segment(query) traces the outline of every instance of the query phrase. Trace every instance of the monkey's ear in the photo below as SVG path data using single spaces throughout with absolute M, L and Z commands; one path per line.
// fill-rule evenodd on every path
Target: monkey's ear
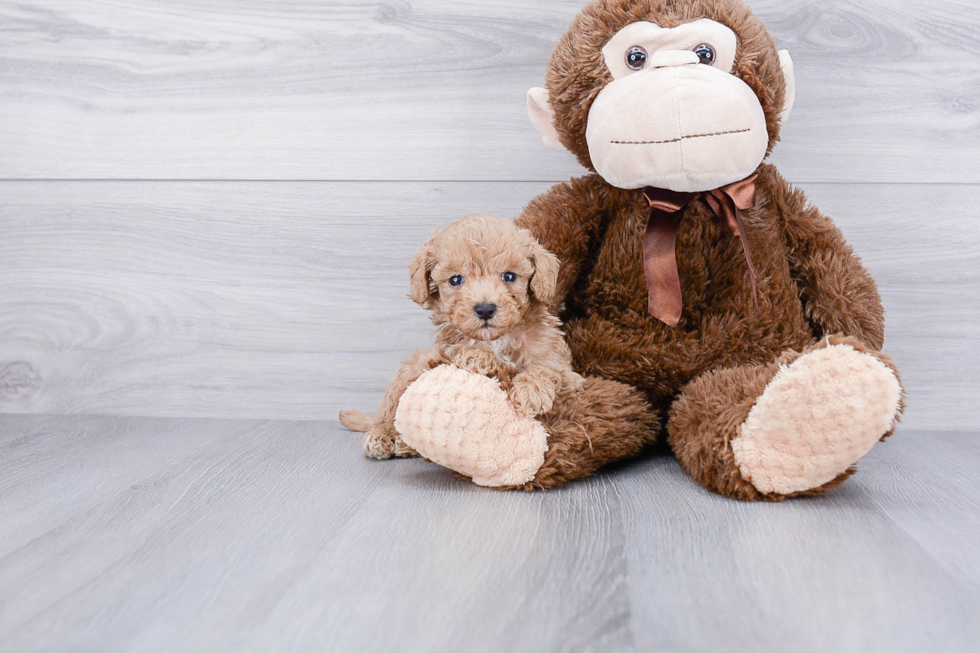
M 560 264 L 558 258 L 535 241 L 530 259 L 535 271 L 530 281 L 530 290 L 538 300 L 547 305 L 551 305 L 554 301 L 556 296 Z
M 532 123 L 539 133 L 545 145 L 551 149 L 560 151 L 566 149 L 561 143 L 556 129 L 554 125 L 554 112 L 550 104 L 548 91 L 544 88 L 537 87 L 531 89 L 528 93 L 527 99 L 529 115 Z
M 436 263 L 432 243 L 431 237 L 410 260 L 408 266 L 410 272 L 411 288 L 410 297 L 416 304 L 423 305 L 432 297 L 430 285 L 430 274 Z
M 792 111 L 795 101 L 796 87 L 795 80 L 794 65 L 790 53 L 786 50 L 781 50 L 778 54 L 785 81 L 785 96 L 784 105 L 780 114 L 780 122 L 785 123 Z

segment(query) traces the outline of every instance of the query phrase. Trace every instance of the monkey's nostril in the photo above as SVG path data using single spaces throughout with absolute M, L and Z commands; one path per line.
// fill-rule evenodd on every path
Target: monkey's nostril
M 489 320 L 493 318 L 497 312 L 497 305 L 490 303 L 482 303 L 474 306 L 474 312 L 480 319 Z

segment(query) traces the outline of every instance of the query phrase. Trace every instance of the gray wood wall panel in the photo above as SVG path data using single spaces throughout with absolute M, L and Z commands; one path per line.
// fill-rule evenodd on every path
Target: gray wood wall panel
M 353 1 L 305 2 L 203 0 L 52 0 L 41 4 L 2 0 L 0 12 L 0 178 L 426 180 L 562 180 L 580 171 L 570 156 L 545 150 L 527 121 L 524 96 L 529 87 L 542 84 L 545 66 L 556 41 L 585 0 L 420 0 L 374 3 Z M 798 65 L 798 105 L 774 159 L 792 180 L 835 182 L 977 182 L 980 141 L 980 13 L 972 0 L 872 0 L 865 2 L 757 0 L 750 4 L 767 22 L 780 45 L 791 49 Z
M 544 183 L 97 182 L 0 182 L 0 226 L 0 412 L 332 419 L 340 408 L 372 409 L 399 359 L 429 342 L 427 314 L 407 299 L 406 261 L 434 227 L 476 210 L 514 216 L 530 198 L 548 188 Z M 980 264 L 980 235 L 975 216 L 980 187 L 944 185 L 805 184 L 813 202 L 836 220 L 879 281 L 888 313 L 888 351 L 898 360 L 911 396 L 905 427 L 954 430 L 972 428 L 974 395 L 980 384 Z
M 814 652 L 974 651 L 980 635 L 977 560 L 980 525 L 975 508 L 980 495 L 975 434 L 904 433 L 873 449 L 845 487 L 819 498 L 774 504 L 736 502 L 700 489 L 670 457 L 648 457 L 553 493 L 492 493 L 452 478 L 443 468 L 417 460 L 377 462 L 362 458 L 358 438 L 334 424 L 221 420 L 0 416 L 0 524 L 0 575 L 0 650 L 21 653 L 68 650 L 97 652 L 350 651 L 649 651 Z

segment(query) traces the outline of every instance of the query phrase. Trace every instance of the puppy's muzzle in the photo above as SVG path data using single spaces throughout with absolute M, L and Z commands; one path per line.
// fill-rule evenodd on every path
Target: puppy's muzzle
M 495 304 L 489 303 L 482 303 L 474 306 L 474 312 L 477 317 L 485 321 L 489 321 L 497 314 L 498 308 Z

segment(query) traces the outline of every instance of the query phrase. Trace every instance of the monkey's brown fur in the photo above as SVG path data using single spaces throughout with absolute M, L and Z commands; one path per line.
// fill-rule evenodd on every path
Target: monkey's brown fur
M 430 369 L 448 363 L 477 374 L 498 377 L 519 415 L 532 417 L 550 413 L 542 422 L 564 435 L 564 443 L 554 451 L 587 449 L 591 431 L 616 430 L 621 438 L 604 440 L 598 448 L 590 448 L 590 469 L 578 469 L 571 475 L 557 463 L 548 478 L 583 476 L 603 462 L 637 453 L 648 435 L 655 432 L 656 419 L 642 401 L 642 395 L 619 383 L 595 378 L 586 383 L 571 367 L 571 355 L 556 318 L 548 307 L 553 303 L 558 275 L 558 260 L 528 233 L 507 220 L 490 216 L 469 216 L 430 237 L 410 263 L 412 299 L 432 311 L 432 321 L 437 327 L 434 348 L 416 352 L 404 362 L 383 396 L 376 419 L 350 410 L 340 414 L 343 425 L 364 432 L 364 453 L 373 458 L 405 457 L 417 455 L 401 438 L 394 425 L 398 400 L 413 381 Z M 599 407 L 612 422 L 598 428 L 587 419 L 563 419 L 584 403 Z M 475 305 L 492 302 L 498 309 L 493 318 L 485 322 L 474 313 Z M 516 273 L 516 279 L 508 284 L 501 276 L 506 272 Z M 456 288 L 449 281 L 458 275 L 463 282 Z
M 699 197 L 688 206 L 678 233 L 676 251 L 684 308 L 679 326 L 670 327 L 649 315 L 643 268 L 643 238 L 651 210 L 641 191 L 620 190 L 594 174 L 560 185 L 531 202 L 516 223 L 529 231 L 562 262 L 554 304 L 564 303 L 563 317 L 576 371 L 626 383 L 639 390 L 651 405 L 669 413 L 668 442 L 682 465 L 697 481 L 713 491 L 744 500 L 782 500 L 784 495 L 761 493 L 738 472 L 729 444 L 758 398 L 780 367 L 806 352 L 832 344 L 849 343 L 859 351 L 873 354 L 897 374 L 887 357 L 878 353 L 884 341 L 884 314 L 875 283 L 831 221 L 814 208 L 768 164 L 759 168 L 757 207 L 742 213 L 758 276 L 758 306 L 754 300 L 738 239 Z M 775 46 L 764 25 L 739 0 L 606 0 L 589 3 L 557 46 L 546 79 L 561 141 L 591 170 L 585 131 L 590 104 L 610 78 L 600 51 L 609 38 L 629 23 L 645 20 L 669 27 L 705 17 L 729 26 L 738 36 L 739 48 L 733 72 L 755 90 L 767 117 L 770 151 L 777 140 L 785 86 Z M 548 488 L 590 473 L 599 465 L 638 451 L 609 429 L 588 430 L 609 416 L 558 405 L 542 419 L 550 435 L 547 459 L 531 486 Z M 639 415 L 644 405 L 637 394 L 623 394 L 622 409 Z M 815 494 L 842 483 L 850 470 L 828 484 L 801 494 Z M 641 440 L 651 442 L 659 435 L 653 431 Z

